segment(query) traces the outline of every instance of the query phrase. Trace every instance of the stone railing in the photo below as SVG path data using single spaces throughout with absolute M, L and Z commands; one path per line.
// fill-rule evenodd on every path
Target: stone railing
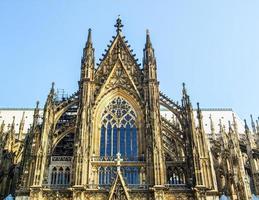
M 186 189 L 187 188 L 186 184 L 165 184 L 165 187 L 171 189 L 181 189 L 179 190 L 183 189 Z
M 112 186 L 112 184 L 89 184 L 85 186 L 90 189 L 103 189 L 107 190 L 105 189 L 109 190 Z M 149 187 L 149 185 L 143 184 L 126 184 L 126 187 L 130 189 L 141 189 L 139 190 L 143 189 L 142 190 L 150 188 Z
M 71 184 L 43 184 L 43 186 L 42 184 L 43 188 L 58 189 L 64 189 L 72 187 L 71 186 Z
M 97 162 L 101 161 L 105 162 L 106 161 L 116 161 L 117 157 L 118 156 L 92 156 L 91 159 L 91 161 L 99 161 Z M 131 157 L 125 156 L 121 156 L 121 159 L 124 161 L 136 161 L 134 162 L 138 161 L 142 162 L 145 161 L 144 154 L 143 156 L 137 157 Z
M 72 160 L 72 156 L 52 156 L 51 159 L 52 162 L 62 162 L 66 161 L 67 162 L 71 162 Z

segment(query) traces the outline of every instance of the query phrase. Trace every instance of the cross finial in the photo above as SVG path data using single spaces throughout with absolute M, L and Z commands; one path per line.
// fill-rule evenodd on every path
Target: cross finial
M 121 159 L 121 154 L 119 152 L 116 154 L 117 158 L 115 159 L 117 167 L 117 171 L 120 171 L 121 161 L 123 161 L 123 159 Z
M 116 24 L 113 26 L 117 28 L 116 29 L 117 34 L 121 32 L 122 30 L 123 25 L 121 19 L 120 20 L 120 15 L 118 15 L 118 17 L 116 21 Z

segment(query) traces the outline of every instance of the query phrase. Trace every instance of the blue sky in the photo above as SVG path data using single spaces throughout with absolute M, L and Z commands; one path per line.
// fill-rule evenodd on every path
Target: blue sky
M 38 99 L 43 106 L 52 81 L 55 81 L 57 88 L 64 89 L 68 94 L 72 93 L 77 89 L 80 71 L 80 61 L 87 36 L 87 28 L 92 28 L 96 60 L 98 61 L 115 32 L 113 25 L 119 13 L 124 25 L 123 32 L 140 61 L 142 60 L 142 55 L 145 39 L 145 30 L 149 28 L 157 60 L 158 75 L 161 90 L 176 100 L 180 100 L 182 82 L 186 83 L 193 105 L 199 100 L 201 107 L 208 108 L 233 108 L 242 118 L 249 117 L 249 113 L 259 116 L 259 94 L 258 90 L 259 82 L 259 0 L 253 0 L 164 0 L 160 1 L 136 0 L 94 0 L 71 1 L 67 0 L 17 1 L 0 1 L 0 88 L 1 94 L 0 107 L 33 107 Z

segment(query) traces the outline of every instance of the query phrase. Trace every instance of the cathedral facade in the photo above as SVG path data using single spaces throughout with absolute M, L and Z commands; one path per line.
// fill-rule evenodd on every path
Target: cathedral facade
M 18 200 L 132 200 L 217 200 L 221 199 L 242 200 L 249 200 L 259 195 L 259 124 L 251 119 L 251 131 L 246 123 L 242 123 L 232 110 L 223 112 L 231 113 L 226 125 L 221 118 L 215 125 L 212 115 L 207 115 L 205 110 L 193 108 L 184 84 L 183 84 L 181 104 L 177 103 L 168 97 L 160 91 L 157 76 L 157 65 L 149 33 L 147 31 L 142 66 L 138 64 L 122 32 L 122 24 L 119 17 L 116 22 L 116 33 L 101 60 L 100 64 L 96 68 L 91 32 L 90 28 L 81 63 L 81 73 L 78 91 L 68 97 L 57 98 L 53 82 L 43 110 L 36 106 L 35 110 L 25 111 L 20 110 L 20 122 L 17 130 L 15 116 L 9 125 L 3 119 L 0 128 L 0 195 L 2 199 L 11 193 Z M 30 115 L 31 125 L 25 129 L 27 111 Z M 218 110 L 219 114 L 224 110 Z

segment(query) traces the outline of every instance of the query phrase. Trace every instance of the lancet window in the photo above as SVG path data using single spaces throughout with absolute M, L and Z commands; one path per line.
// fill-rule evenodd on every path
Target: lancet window
M 71 171 L 69 167 L 66 167 L 65 169 L 62 167 L 54 167 L 52 168 L 51 177 L 51 185 L 69 185 L 70 183 L 70 178 L 71 174 L 70 170 Z
M 118 98 L 113 99 L 111 103 L 106 107 L 102 115 L 101 133 L 100 152 L 100 156 L 108 156 L 106 157 L 115 156 L 119 151 L 123 158 L 129 160 L 133 160 L 137 159 L 138 152 L 137 137 L 136 116 L 135 112 L 131 106 L 126 100 L 121 97 L 116 97 Z
M 123 161 L 133 162 L 138 160 L 138 131 L 136 121 L 136 113 L 132 106 L 122 97 L 116 97 L 107 105 L 102 114 L 101 126 L 100 133 L 100 157 L 108 159 L 115 160 L 117 153 L 120 153 Z M 110 185 L 116 176 L 117 173 L 115 163 L 114 166 L 99 167 L 98 171 L 99 177 L 99 185 Z M 127 184 L 139 184 L 139 180 L 140 168 L 132 166 L 123 166 L 120 168 L 124 178 Z
M 167 167 L 167 174 L 168 184 L 172 185 L 176 185 L 185 184 L 185 176 L 184 171 L 182 167 Z

